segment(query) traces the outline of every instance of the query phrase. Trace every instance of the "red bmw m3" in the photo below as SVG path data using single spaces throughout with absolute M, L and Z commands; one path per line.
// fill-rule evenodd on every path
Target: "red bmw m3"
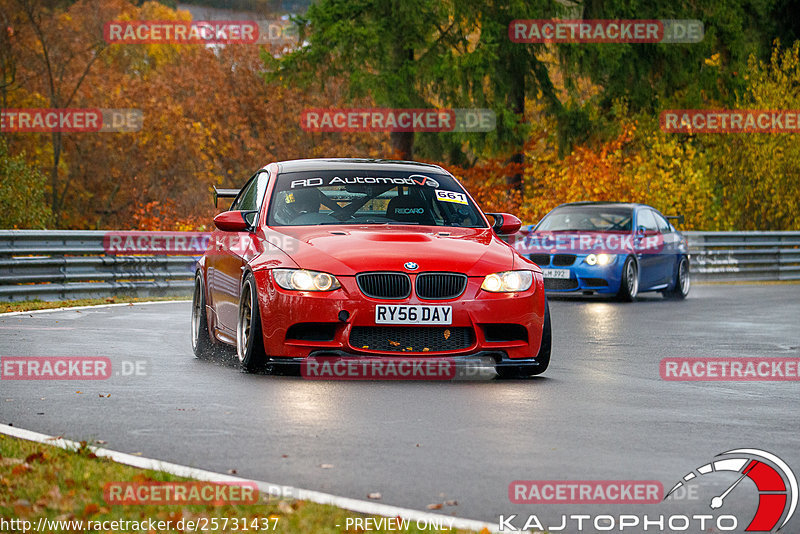
M 258 170 L 240 190 L 222 190 L 221 195 L 235 197 L 229 210 L 214 217 L 215 229 L 196 273 L 192 312 L 192 345 L 196 357 L 209 357 L 221 344 L 234 345 L 243 369 L 253 371 L 318 357 L 423 359 L 434 357 L 490 361 L 501 378 L 540 375 L 549 365 L 551 346 L 551 326 L 541 270 L 498 237 L 519 231 L 520 220 L 509 214 L 483 214 L 469 194 L 452 175 L 439 166 L 410 162 L 358 159 L 317 159 L 272 163 Z

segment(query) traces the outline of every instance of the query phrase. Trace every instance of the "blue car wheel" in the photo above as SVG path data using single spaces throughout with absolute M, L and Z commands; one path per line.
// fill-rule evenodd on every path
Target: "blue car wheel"
M 622 276 L 619 291 L 617 295 L 620 300 L 628 302 L 635 300 L 638 293 L 639 285 L 639 274 L 638 265 L 633 257 L 629 256 L 626 260 L 622 270 Z

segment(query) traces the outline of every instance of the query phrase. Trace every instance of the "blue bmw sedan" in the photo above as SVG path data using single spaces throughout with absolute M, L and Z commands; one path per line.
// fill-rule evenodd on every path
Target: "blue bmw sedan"
M 547 214 L 535 227 L 524 228 L 523 233 L 515 242 L 516 249 L 539 265 L 543 270 L 545 289 L 551 293 L 605 294 L 617 297 L 621 300 L 633 301 L 640 292 L 660 291 L 665 297 L 683 299 L 688 295 L 690 287 L 690 259 L 686 240 L 669 221 L 680 217 L 666 217 L 653 207 L 644 204 L 599 202 L 577 202 L 560 205 Z

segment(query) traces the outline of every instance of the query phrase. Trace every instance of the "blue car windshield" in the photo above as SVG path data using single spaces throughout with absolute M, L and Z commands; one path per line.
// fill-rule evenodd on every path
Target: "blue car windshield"
M 422 174 L 396 171 L 353 171 L 309 171 L 280 174 L 273 191 L 269 212 L 268 225 L 276 226 L 393 224 L 480 228 L 488 227 L 477 208 L 454 178 L 448 175 L 437 173 Z
M 620 208 L 600 206 L 571 206 L 569 207 L 557 208 L 548 214 L 536 227 L 535 231 L 593 231 L 597 232 L 616 231 L 630 232 L 632 228 L 632 220 L 633 210 L 629 208 Z

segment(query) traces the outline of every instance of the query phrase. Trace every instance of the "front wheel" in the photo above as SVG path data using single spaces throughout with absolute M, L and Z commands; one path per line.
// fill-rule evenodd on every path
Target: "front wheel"
M 195 281 L 192 305 L 191 327 L 192 333 L 191 341 L 193 351 L 196 357 L 200 359 L 207 359 L 213 356 L 215 347 L 208 330 L 205 291 L 202 274 L 198 272 L 195 277 Z
M 549 367 L 552 343 L 552 336 L 549 306 L 545 298 L 545 313 L 543 325 L 541 342 L 539 351 L 535 359 L 538 364 L 537 366 L 517 366 L 499 367 L 496 369 L 499 378 L 522 378 L 541 374 Z
M 639 279 L 638 266 L 633 257 L 628 257 L 625 262 L 622 272 L 622 278 L 617 296 L 618 299 L 623 301 L 630 302 L 635 300 L 638 293 L 639 283 Z
M 266 357 L 263 343 L 262 326 L 258 301 L 258 295 L 255 280 L 251 272 L 245 276 L 240 296 L 239 309 L 237 325 L 237 353 L 242 369 L 248 372 L 255 372 L 265 367 Z
M 691 284 L 689 260 L 685 257 L 683 257 L 679 264 L 674 283 L 673 288 L 664 292 L 663 295 L 667 298 L 682 300 L 686 298 L 690 290 Z

